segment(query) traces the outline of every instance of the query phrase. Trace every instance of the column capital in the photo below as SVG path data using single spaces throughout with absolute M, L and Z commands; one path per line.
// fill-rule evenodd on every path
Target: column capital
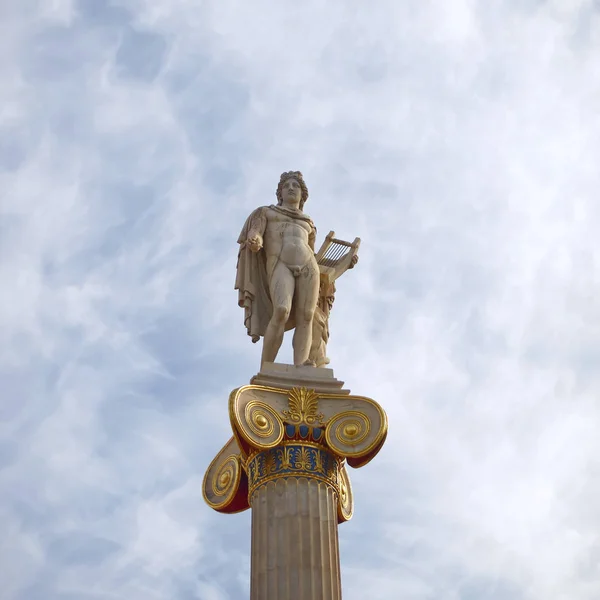
M 317 479 L 332 486 L 338 499 L 338 520 L 342 522 L 351 518 L 353 510 L 352 492 L 346 465 L 356 468 L 366 465 L 381 449 L 387 434 L 387 417 L 382 408 L 370 398 L 342 393 L 325 393 L 301 386 L 289 389 L 256 385 L 246 385 L 232 391 L 229 400 L 229 413 L 233 436 L 209 466 L 204 479 L 203 491 L 206 502 L 217 511 L 231 513 L 249 508 L 251 497 L 260 486 L 278 478 L 301 477 Z

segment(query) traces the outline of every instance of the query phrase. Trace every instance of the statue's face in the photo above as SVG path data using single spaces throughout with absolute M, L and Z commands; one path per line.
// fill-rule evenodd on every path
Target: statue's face
M 291 177 L 286 180 L 283 184 L 282 191 L 282 198 L 285 203 L 298 205 L 301 199 L 301 187 L 299 181 L 295 177 Z

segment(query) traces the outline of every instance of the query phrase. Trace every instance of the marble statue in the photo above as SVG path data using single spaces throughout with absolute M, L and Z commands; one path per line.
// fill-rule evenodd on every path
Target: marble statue
M 330 361 L 325 355 L 329 332 L 328 320 L 335 290 L 334 280 L 347 269 L 353 267 L 358 259 L 357 251 L 360 241 L 357 237 L 353 244 L 334 239 L 332 231 L 319 251 L 315 253 L 316 228 L 310 217 L 302 211 L 309 194 L 301 172 L 291 171 L 282 174 L 276 191 L 277 205 L 263 206 L 253 211 L 246 221 L 238 239 L 239 249 L 235 287 L 238 292 L 238 305 L 244 308 L 244 324 L 254 343 L 264 336 L 261 363 L 274 362 L 282 343 L 285 330 L 295 329 L 292 344 L 294 365 L 323 366 Z

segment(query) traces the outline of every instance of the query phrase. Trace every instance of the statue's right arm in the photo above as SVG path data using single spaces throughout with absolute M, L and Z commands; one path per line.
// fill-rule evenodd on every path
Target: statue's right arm
M 266 207 L 261 208 L 256 210 L 251 217 L 250 225 L 246 241 L 251 251 L 258 252 L 263 246 L 263 236 L 267 226 Z

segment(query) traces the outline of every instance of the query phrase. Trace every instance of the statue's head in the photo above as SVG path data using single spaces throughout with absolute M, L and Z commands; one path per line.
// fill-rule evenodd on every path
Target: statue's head
M 282 172 L 276 193 L 278 205 L 282 205 L 283 201 L 283 196 L 282 194 L 284 183 L 290 179 L 295 179 L 299 183 L 301 190 L 301 198 L 299 208 L 302 212 L 305 203 L 308 198 L 308 190 L 303 178 L 302 172 L 296 171 Z

